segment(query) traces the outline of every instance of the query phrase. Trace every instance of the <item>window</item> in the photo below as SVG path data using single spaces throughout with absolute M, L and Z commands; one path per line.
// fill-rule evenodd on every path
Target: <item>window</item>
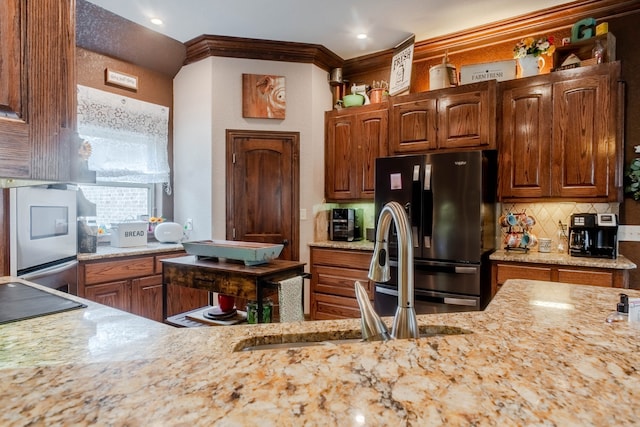
M 97 225 L 103 225 L 108 227 L 112 223 L 116 223 L 132 219 L 138 220 L 140 215 L 149 215 L 153 212 L 154 202 L 154 184 L 146 184 L 108 183 L 104 185 L 82 184 L 77 186 L 83 191 L 86 198 L 91 202 L 96 204 L 96 221 Z

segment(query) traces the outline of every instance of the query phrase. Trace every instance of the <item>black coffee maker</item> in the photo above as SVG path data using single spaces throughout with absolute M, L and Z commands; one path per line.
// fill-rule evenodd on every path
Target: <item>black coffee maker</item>
M 604 214 L 587 213 L 571 214 L 570 232 L 569 237 L 569 252 L 571 256 L 602 258 L 616 259 L 617 255 L 617 236 L 618 226 L 617 215 L 608 213 Z

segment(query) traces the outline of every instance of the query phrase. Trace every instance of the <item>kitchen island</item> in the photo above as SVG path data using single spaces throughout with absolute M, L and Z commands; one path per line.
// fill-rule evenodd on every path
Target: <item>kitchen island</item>
M 178 329 L 90 302 L 87 308 L 8 324 L 0 325 L 1 425 L 230 425 L 292 426 L 305 425 L 373 426 L 392 425 L 633 425 L 640 421 L 640 327 L 626 322 L 606 323 L 605 318 L 615 307 L 620 289 L 512 279 L 504 285 L 485 311 L 417 316 L 421 330 L 440 325 L 462 328 L 470 333 L 385 342 L 354 343 L 273 350 L 235 351 L 241 347 L 285 334 L 285 340 L 332 331 L 336 335 L 361 328 L 359 319 L 185 329 Z M 630 297 L 640 297 L 640 291 L 626 290 Z M 17 279 L 4 277 L 0 283 Z

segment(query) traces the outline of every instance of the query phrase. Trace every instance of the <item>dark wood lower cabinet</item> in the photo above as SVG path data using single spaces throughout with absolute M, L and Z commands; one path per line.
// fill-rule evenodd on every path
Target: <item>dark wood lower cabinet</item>
M 161 260 L 185 255 L 185 252 L 175 252 L 138 256 L 125 256 L 116 258 L 100 259 L 80 262 L 78 276 L 78 292 L 80 296 L 99 303 L 157 321 L 162 322 L 162 265 Z M 173 286 L 168 287 L 168 316 L 188 311 L 208 305 L 208 292 L 203 290 Z
M 370 300 L 373 300 L 373 283 L 369 281 L 367 276 L 372 253 L 367 251 L 347 250 L 311 247 L 311 317 L 315 320 L 327 320 L 345 318 L 355 318 L 360 317 L 360 311 L 355 295 L 354 281 L 359 281 L 368 292 Z

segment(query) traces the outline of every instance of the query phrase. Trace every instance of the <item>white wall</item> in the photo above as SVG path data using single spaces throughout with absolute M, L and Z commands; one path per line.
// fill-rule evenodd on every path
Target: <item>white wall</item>
M 174 213 L 176 222 L 183 223 L 188 218 L 193 218 L 195 226 L 190 239 L 225 239 L 225 129 L 237 129 L 300 132 L 300 208 L 307 210 L 307 219 L 300 222 L 300 260 L 309 264 L 309 250 L 307 243 L 314 240 L 313 206 L 324 201 L 324 111 L 332 108 L 332 93 L 327 81 L 327 72 L 312 64 L 305 64 L 231 58 L 211 57 L 183 67 L 174 80 Z M 284 76 L 286 87 L 286 116 L 284 120 L 242 118 L 242 73 L 253 74 L 268 74 Z
M 212 137 L 212 124 L 211 120 L 213 107 L 212 87 L 213 89 L 212 62 L 209 58 L 182 68 L 174 79 L 174 162 L 172 171 L 174 182 L 174 221 L 183 225 L 189 217 L 193 220 L 194 227 L 189 239 L 200 240 L 212 238 L 211 212 L 213 203 L 213 196 L 211 187 L 212 179 L 213 148 L 211 143 Z

